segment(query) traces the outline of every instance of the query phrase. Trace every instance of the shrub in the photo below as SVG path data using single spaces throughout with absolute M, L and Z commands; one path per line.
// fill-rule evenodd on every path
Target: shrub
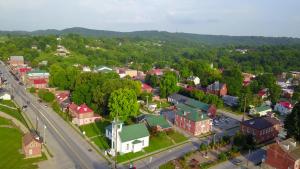
M 200 151 L 205 151 L 209 148 L 208 147 L 206 144 L 202 143 L 201 143 L 200 147 Z
M 37 90 L 33 87 L 32 86 L 29 90 L 30 93 L 35 93 L 36 91 Z
M 218 155 L 218 159 L 222 161 L 226 161 L 228 158 L 228 156 L 223 152 L 222 152 Z
M 42 89 L 38 91 L 38 95 L 43 101 L 47 102 L 51 102 L 55 99 L 55 95 L 47 90 Z

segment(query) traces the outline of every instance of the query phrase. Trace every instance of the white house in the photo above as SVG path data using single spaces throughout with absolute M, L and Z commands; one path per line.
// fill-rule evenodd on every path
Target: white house
M 253 115 L 264 116 L 268 114 L 268 112 L 272 112 L 272 110 L 270 106 L 264 104 L 258 107 L 251 108 L 249 111 L 249 115 Z
M 11 95 L 7 93 L 5 93 L 1 95 L 0 98 L 0 99 L 5 100 L 11 100 Z
M 186 80 L 191 81 L 196 85 L 199 85 L 200 83 L 200 78 L 196 76 L 191 76 Z
M 112 121 L 112 124 L 106 127 L 106 136 L 110 141 L 111 139 L 111 148 L 108 152 L 113 156 L 115 156 L 115 143 L 117 142 L 116 148 L 118 153 L 123 154 L 131 152 L 136 152 L 140 151 L 144 148 L 149 146 L 149 137 L 150 135 L 147 128 L 146 128 L 145 124 L 141 123 L 142 124 L 136 124 L 125 126 L 123 126 L 123 123 L 119 121 L 115 122 L 116 121 Z M 115 126 L 119 126 L 117 128 L 117 132 Z M 117 136 L 116 135 L 115 133 L 117 133 Z
M 291 103 L 284 101 L 280 101 L 282 102 L 279 102 L 275 105 L 274 110 L 279 112 L 281 115 L 285 115 L 290 113 L 291 112 L 293 108 Z
M 91 70 L 89 66 L 84 66 L 82 69 L 83 72 L 91 72 Z
M 100 66 L 98 67 L 97 67 L 93 70 L 96 72 L 103 72 L 104 73 L 114 71 L 110 68 L 105 66 Z

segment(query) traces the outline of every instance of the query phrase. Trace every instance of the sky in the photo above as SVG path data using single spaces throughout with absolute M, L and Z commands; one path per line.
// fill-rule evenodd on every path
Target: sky
M 300 37 L 300 0 L 0 0 L 0 30 L 24 30 L 28 31 L 44 29 L 61 29 L 73 27 L 82 27 L 101 30 L 123 31 L 124 32 L 142 30 L 156 30 L 174 32 L 182 32 L 204 34 L 226 35 L 271 36 Z

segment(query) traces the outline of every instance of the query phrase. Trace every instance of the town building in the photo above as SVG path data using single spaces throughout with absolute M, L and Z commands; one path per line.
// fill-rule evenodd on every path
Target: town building
M 290 113 L 292 111 L 293 107 L 291 103 L 287 101 L 281 101 L 277 103 L 274 107 L 274 111 L 276 111 L 280 113 L 282 115 L 286 115 Z
M 42 139 L 34 132 L 28 132 L 23 136 L 22 143 L 22 149 L 24 154 L 26 158 L 31 158 L 38 157 L 42 156 Z
M 56 97 L 56 101 L 58 102 L 60 106 L 62 111 L 65 112 L 68 108 L 71 103 L 70 98 L 70 92 L 68 91 L 58 91 L 60 92 L 56 92 L 55 97 Z
M 26 67 L 21 67 L 17 68 L 16 75 L 16 76 L 24 82 L 25 82 L 26 76 L 27 73 L 33 70 L 32 69 L 31 67 L 24 66 Z
M 38 89 L 44 89 L 48 87 L 48 82 L 44 79 L 33 79 L 33 84 L 30 86 L 35 88 Z
M 99 66 L 94 69 L 95 72 L 98 72 L 105 73 L 114 71 L 110 68 L 105 66 Z
M 54 55 L 59 56 L 67 57 L 70 53 L 64 46 L 60 45 L 57 46 L 56 54 Z
M 217 108 L 216 109 L 215 105 L 210 105 L 185 96 L 178 94 L 173 94 L 168 97 L 168 102 L 173 103 L 175 105 L 179 104 L 180 103 L 184 104 L 192 108 L 194 108 L 200 110 L 204 113 L 206 113 L 209 117 L 214 118 L 216 116 Z
M 172 127 L 167 121 L 164 117 L 165 116 L 160 115 L 156 116 L 157 115 L 150 115 L 146 116 L 144 120 L 145 120 L 145 122 L 149 129 L 157 131 L 164 131 L 172 129 Z
M 151 70 L 147 72 L 147 74 L 159 76 L 162 76 L 164 73 L 162 69 L 151 69 Z
M 124 78 L 124 77 L 128 76 L 132 78 L 137 77 L 138 71 L 136 70 L 124 68 L 118 68 L 117 67 L 116 72 L 119 74 L 120 78 Z
M 194 85 L 200 85 L 200 78 L 196 76 L 190 76 L 190 78 L 189 76 L 187 80 L 193 82 Z
M 11 95 L 9 93 L 5 92 L 0 94 L 0 99 L 3 100 L 11 100 Z
M 249 115 L 256 116 L 261 116 L 259 117 L 264 116 L 265 116 L 269 113 L 267 112 L 272 112 L 272 108 L 269 106 L 265 104 L 262 104 L 262 105 L 258 107 L 254 107 L 249 110 Z
M 25 82 L 29 87 L 42 88 L 46 88 L 48 87 L 48 83 L 50 74 L 47 72 L 43 70 L 40 70 L 36 69 L 34 70 L 33 70 L 29 72 L 27 72 L 25 80 Z
M 151 86 L 145 83 L 142 83 L 142 87 L 141 88 L 142 92 L 152 93 L 153 89 Z
M 88 66 L 83 66 L 82 71 L 85 72 L 91 72 L 91 68 Z
M 267 88 L 263 88 L 265 89 L 261 89 L 258 93 L 258 95 L 261 99 L 265 99 L 269 97 L 270 93 L 269 94 L 269 89 Z
M 266 161 L 265 161 L 267 165 L 273 167 L 271 168 L 280 169 L 300 169 L 300 147 L 299 142 L 297 142 L 293 139 L 291 138 L 280 142 L 281 141 L 278 141 L 268 146 L 267 150 Z
M 91 109 L 85 104 L 83 104 L 79 106 L 74 103 L 71 103 L 69 106 L 69 112 L 72 118 L 72 123 L 77 125 L 79 126 L 88 124 L 93 123 L 97 120 L 99 120 L 102 118 L 98 115 L 93 113 L 95 112 Z
M 248 135 L 248 134 L 252 135 L 254 140 L 256 143 L 260 143 L 271 140 L 277 137 L 281 127 L 280 121 L 277 119 L 273 117 L 265 116 L 261 117 L 259 117 L 244 121 L 241 122 L 240 129 L 241 133 Z
M 208 93 L 214 94 L 220 96 L 228 95 L 227 94 L 227 85 L 223 83 L 221 83 L 218 81 L 217 81 L 212 84 L 208 86 L 207 87 L 206 89 Z
M 233 107 L 238 106 L 239 100 L 239 98 L 234 96 L 226 95 L 225 94 L 222 98 L 223 102 L 227 105 L 231 107 Z
M 124 126 L 123 122 L 117 121 L 114 120 L 111 125 L 107 126 L 105 134 L 108 139 L 111 140 L 111 148 L 109 152 L 112 156 L 115 156 L 115 151 L 121 154 L 123 154 L 131 152 L 135 153 L 140 151 L 144 148 L 149 146 L 149 136 L 150 136 L 149 132 L 147 128 L 143 123 Z
M 9 63 L 11 67 L 16 67 L 25 65 L 24 64 L 24 57 L 22 56 L 10 56 Z
M 195 136 L 207 133 L 212 131 L 212 120 L 205 114 L 199 110 L 195 109 L 183 104 L 178 104 L 177 106 L 176 104 L 175 119 L 175 125 L 180 128 L 184 130 L 190 134 Z

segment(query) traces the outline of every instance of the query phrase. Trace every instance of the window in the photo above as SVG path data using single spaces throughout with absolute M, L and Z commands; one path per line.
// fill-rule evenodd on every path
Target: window
M 129 150 L 129 145 L 128 143 L 126 149 Z
M 144 146 L 144 140 L 142 140 L 142 146 Z

